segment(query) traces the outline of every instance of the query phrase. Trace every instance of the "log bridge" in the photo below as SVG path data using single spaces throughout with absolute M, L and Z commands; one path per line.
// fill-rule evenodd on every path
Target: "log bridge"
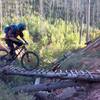
M 24 68 L 9 66 L 11 67 L 7 66 L 5 67 L 0 69 L 0 74 L 4 74 L 10 76 L 8 75 L 13 75 L 13 76 L 15 75 L 29 77 L 33 77 L 48 78 L 58 79 L 67 80 L 67 79 L 74 80 L 81 80 L 93 82 L 100 82 L 100 73 L 89 72 L 88 70 L 83 70 L 85 71 L 81 70 L 79 71 L 75 70 L 71 70 L 67 71 L 69 70 L 62 71 L 62 70 L 55 72 L 51 70 L 44 69 L 38 68 L 40 69 L 36 69 L 29 71 L 24 69 Z
M 39 68 L 41 69 L 35 69 L 31 71 L 28 71 L 23 68 L 10 66 L 11 67 L 7 66 L 5 67 L 0 70 L 0 74 L 7 75 L 7 76 L 11 75 L 16 76 L 18 75 L 19 76 L 32 77 L 53 79 L 58 79 L 62 80 L 57 82 L 44 83 L 35 85 L 22 86 L 14 88 L 17 92 L 21 90 L 21 91 L 23 90 L 24 92 L 33 91 L 45 91 L 53 89 L 65 88 L 66 87 L 74 86 L 77 83 L 75 83 L 76 81 L 87 82 L 91 83 L 92 82 L 100 82 L 100 73 L 96 73 L 90 72 L 86 70 L 84 71 L 80 70 L 80 71 L 75 70 L 71 70 L 67 71 L 69 70 L 64 71 L 60 70 L 59 72 L 54 72 L 50 70 L 43 69 Z

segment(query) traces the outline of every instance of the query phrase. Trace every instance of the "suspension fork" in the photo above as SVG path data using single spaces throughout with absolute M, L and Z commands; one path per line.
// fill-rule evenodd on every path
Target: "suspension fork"
M 25 50 L 26 53 L 27 49 L 24 45 L 22 49 Z
M 27 49 L 24 45 L 23 49 L 26 51 L 23 53 L 27 52 Z M 26 56 L 28 59 L 28 63 L 30 61 L 29 58 L 28 54 Z

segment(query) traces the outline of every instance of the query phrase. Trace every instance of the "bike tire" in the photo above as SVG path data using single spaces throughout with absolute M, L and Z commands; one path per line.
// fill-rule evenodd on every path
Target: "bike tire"
M 4 66 L 8 65 L 8 59 L 6 58 L 8 54 L 8 51 L 4 49 L 0 49 L 0 67 L 4 67 Z
M 39 57 L 36 53 L 29 51 L 28 51 L 24 53 L 21 59 L 21 64 L 24 69 L 28 70 L 32 70 L 38 67 L 39 65 L 40 60 L 39 62 Z M 31 57 L 32 55 L 32 59 Z M 30 55 L 31 55 L 31 56 L 30 57 Z

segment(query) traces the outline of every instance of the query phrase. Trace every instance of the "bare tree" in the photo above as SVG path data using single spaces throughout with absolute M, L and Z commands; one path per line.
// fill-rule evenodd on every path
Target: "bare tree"
M 16 16 L 19 17 L 19 11 L 18 8 L 19 10 L 19 5 L 17 0 L 15 0 L 16 10 Z
M 87 0 L 87 27 L 86 40 L 87 45 L 90 40 L 89 27 L 90 29 L 90 0 Z
M 3 24 L 2 19 L 2 1 L 0 0 L 0 31 L 2 31 L 2 22 Z

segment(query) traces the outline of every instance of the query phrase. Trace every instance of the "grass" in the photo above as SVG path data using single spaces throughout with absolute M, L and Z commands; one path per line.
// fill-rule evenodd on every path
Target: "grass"
M 23 94 L 21 94 L 21 93 L 17 95 L 12 92 L 14 91 L 11 91 L 11 89 L 7 87 L 7 85 L 1 81 L 0 82 L 0 100 L 34 100 L 33 97 L 33 95 Z

